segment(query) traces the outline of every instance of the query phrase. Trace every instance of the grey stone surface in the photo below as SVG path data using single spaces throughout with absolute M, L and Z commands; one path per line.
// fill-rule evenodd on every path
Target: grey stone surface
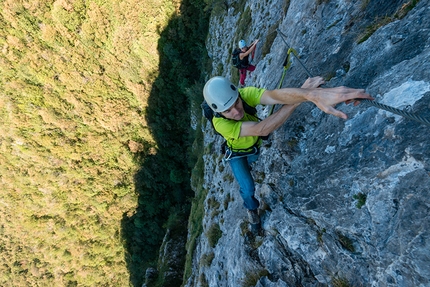
M 333 286 L 336 280 L 345 280 L 352 286 L 430 286 L 430 146 L 429 139 L 430 127 L 365 104 L 356 107 L 343 104 L 337 106 L 350 117 L 347 121 L 324 114 L 310 103 L 303 103 L 288 121 L 265 142 L 260 158 L 252 170 L 257 183 L 257 196 L 266 206 L 262 219 L 264 237 L 250 234 L 246 219 L 246 213 L 228 165 L 219 164 L 219 157 L 209 154 L 205 156 L 205 186 L 209 191 L 208 197 L 221 203 L 216 214 L 206 203 L 206 214 L 203 225 L 206 231 L 214 222 L 219 223 L 223 234 L 215 248 L 211 248 L 203 233 L 194 253 L 193 273 L 185 286 L 202 286 L 202 275 L 210 286 L 239 286 L 251 282 L 259 287 L 286 286 Z M 283 0 L 264 1 L 256 0 L 247 2 L 251 10 L 252 24 L 248 29 L 247 40 L 258 38 L 264 41 L 276 26 L 287 35 L 288 43 L 299 52 L 301 61 L 313 75 L 332 76 L 326 87 L 342 85 L 365 89 L 379 102 L 430 118 L 430 9 L 428 1 L 422 1 L 402 19 L 398 19 L 380 27 L 364 42 L 356 43 L 365 29 L 379 17 L 394 15 L 407 1 L 370 0 L 366 7 L 363 1 L 340 1 L 291 0 L 288 8 Z M 230 8 L 222 15 L 212 18 L 207 47 L 213 62 L 213 74 L 207 76 L 221 75 L 229 77 L 237 72 L 228 61 L 228 47 L 232 47 L 240 18 L 231 1 L 227 1 Z M 257 68 L 247 79 L 247 84 L 271 89 L 276 87 L 280 78 L 287 47 L 278 33 L 267 55 L 262 56 L 261 49 L 256 52 Z M 296 59 L 285 80 L 284 87 L 299 87 L 308 76 Z M 215 141 L 213 152 L 217 153 L 222 140 L 211 133 L 211 128 L 207 125 L 206 146 Z M 201 256 L 214 251 L 215 256 L 209 267 L 200 264 Z M 358 209 L 356 196 L 366 195 L 365 204 Z M 268 109 L 260 109 L 260 116 L 264 117 Z

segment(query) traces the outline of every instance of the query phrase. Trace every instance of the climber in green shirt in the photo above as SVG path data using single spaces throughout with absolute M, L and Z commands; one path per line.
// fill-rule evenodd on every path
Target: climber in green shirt
M 251 149 L 256 143 L 260 141 L 260 136 L 249 136 L 243 137 L 240 136 L 241 128 L 243 122 L 258 122 L 259 120 L 257 116 L 252 114 L 244 113 L 240 118 L 236 119 L 231 119 L 220 117 L 213 117 L 213 123 L 215 130 L 223 136 L 227 140 L 227 145 L 231 150 L 236 151 L 246 151 Z M 241 97 L 236 99 L 237 103 L 240 99 L 244 101 L 251 107 L 255 107 L 260 104 L 260 99 L 265 90 L 260 88 L 250 87 L 245 88 L 237 89 Z
M 248 212 L 249 219 L 252 224 L 259 224 L 260 220 L 257 212 L 260 202 L 254 197 L 255 189 L 254 181 L 250 172 L 250 164 L 258 159 L 259 150 L 261 142 L 260 137 L 267 136 L 282 125 L 302 102 L 309 101 L 313 103 L 324 112 L 347 120 L 347 115 L 334 108 L 336 104 L 343 102 L 347 103 L 354 102 L 355 106 L 360 102 L 354 99 L 374 99 L 362 89 L 354 89 L 346 87 L 320 88 L 324 81 L 321 77 L 308 78 L 301 88 L 287 88 L 268 90 L 252 87 L 238 89 L 227 78 L 217 76 L 210 79 L 205 85 L 203 92 L 205 100 L 214 112 L 213 124 L 216 130 L 226 139 L 228 148 L 226 154 L 235 177 L 239 184 L 241 195 L 244 201 L 244 205 Z M 282 107 L 262 121 L 259 121 L 256 115 L 251 115 L 245 112 L 244 105 L 255 107 L 260 104 L 265 105 L 281 104 Z

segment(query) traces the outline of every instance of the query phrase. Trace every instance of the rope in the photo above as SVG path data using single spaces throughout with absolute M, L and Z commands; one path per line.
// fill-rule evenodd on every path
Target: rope
M 363 102 L 370 105 L 378 108 L 404 117 L 424 124 L 430 126 L 430 120 L 421 116 L 405 111 L 374 101 L 366 99 L 359 99 L 358 97 L 357 101 Z M 309 77 L 313 77 L 312 75 L 306 68 L 297 56 L 295 53 L 294 55 Z M 286 41 L 285 40 L 286 35 L 283 33 L 278 29 L 275 30 L 280 33 L 281 37 L 281 38 L 288 48 L 290 47 Z

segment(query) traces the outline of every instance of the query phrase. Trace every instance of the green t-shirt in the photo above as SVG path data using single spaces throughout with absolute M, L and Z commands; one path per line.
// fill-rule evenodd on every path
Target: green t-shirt
M 239 137 L 241 127 L 243 122 L 248 121 L 258 122 L 258 117 L 245 113 L 243 118 L 239 121 L 218 117 L 214 117 L 212 120 L 216 131 L 219 133 L 225 138 L 230 149 L 234 151 L 249 151 L 257 142 L 261 143 L 261 139 L 257 136 L 253 136 Z M 239 93 L 241 97 L 249 106 L 254 107 L 260 104 L 260 100 L 263 93 L 266 90 L 262 88 L 248 87 L 238 89 Z

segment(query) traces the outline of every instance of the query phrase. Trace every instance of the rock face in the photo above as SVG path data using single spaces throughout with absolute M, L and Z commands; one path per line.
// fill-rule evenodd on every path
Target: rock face
M 223 140 L 211 132 L 211 126 L 207 125 L 205 142 L 208 146 L 214 141 L 212 153 L 205 156 L 207 199 L 203 233 L 194 253 L 193 272 L 185 286 L 430 286 L 430 126 L 394 114 L 363 103 L 357 107 L 342 104 L 337 107 L 348 115 L 349 119 L 344 120 L 323 113 L 311 103 L 304 103 L 294 113 L 292 117 L 265 142 L 258 162 L 253 166 L 258 198 L 265 203 L 262 218 L 263 236 L 250 233 L 245 210 L 229 166 L 219 163 L 218 147 Z M 230 77 L 237 72 L 230 62 L 230 52 L 240 38 L 248 40 L 261 39 L 256 54 L 257 69 L 247 78 L 247 84 L 272 89 L 278 86 L 288 45 L 298 50 L 300 60 L 311 74 L 330 78 L 325 87 L 344 85 L 364 89 L 379 102 L 430 119 L 430 7 L 428 1 L 421 0 L 408 12 L 410 0 L 341 1 L 290 0 L 247 1 L 242 12 L 231 0 L 226 0 L 228 9 L 212 18 L 207 47 L 213 62 L 213 75 Z M 305 70 L 295 58 L 285 77 L 283 87 L 298 87 L 308 78 Z M 207 230 L 214 224 L 219 224 L 222 234 L 214 248 L 208 243 Z M 237 35 L 247 12 L 251 18 L 246 35 Z M 268 114 L 266 108 L 259 110 L 261 118 Z M 284 41 L 277 29 L 286 35 Z M 373 27 L 375 31 L 363 37 Z M 209 254 L 213 259 L 203 261 Z

